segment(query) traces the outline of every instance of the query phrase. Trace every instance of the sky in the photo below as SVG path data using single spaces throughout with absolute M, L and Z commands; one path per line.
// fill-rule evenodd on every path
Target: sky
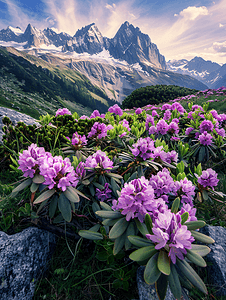
M 121 24 L 127 21 L 135 26 L 140 28 L 143 33 L 148 34 L 152 42 L 156 44 L 161 54 L 165 56 L 166 61 L 176 59 L 186 59 L 190 60 L 196 56 L 222 64 L 226 63 L 226 0 L 218 0 L 214 1 L 204 0 L 193 0 L 189 1 L 185 0 L 158 1 L 148 0 L 52 0 L 0 0 L 0 30 L 8 26 L 19 27 L 24 31 L 29 23 L 39 29 L 52 28 L 60 32 L 65 32 L 74 35 L 77 30 L 91 23 L 95 23 L 104 37 L 113 38 Z

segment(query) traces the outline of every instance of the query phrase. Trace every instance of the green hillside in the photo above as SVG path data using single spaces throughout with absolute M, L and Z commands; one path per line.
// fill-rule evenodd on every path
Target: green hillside
M 152 85 L 154 86 L 150 86 L 142 87 L 133 91 L 130 95 L 125 98 L 122 103 L 122 107 L 123 109 L 127 108 L 140 107 L 150 104 L 156 105 L 162 103 L 167 102 L 174 99 L 178 97 L 189 95 L 190 95 L 199 91 L 197 90 L 183 87 L 172 85 Z
M 0 106 L 3 106 L 16 109 L 28 114 L 36 118 L 40 115 L 48 113 L 54 114 L 57 109 L 61 107 L 66 107 L 73 112 L 77 111 L 80 115 L 85 114 L 90 114 L 94 109 L 98 109 L 101 113 L 107 111 L 108 107 L 116 103 L 109 99 L 103 91 L 94 85 L 83 75 L 70 69 L 63 69 L 59 66 L 52 65 L 34 56 L 15 50 L 4 48 L 0 48 Z

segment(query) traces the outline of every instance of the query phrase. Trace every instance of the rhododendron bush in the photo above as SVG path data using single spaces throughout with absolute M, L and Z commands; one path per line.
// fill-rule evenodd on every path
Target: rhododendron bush
M 93 226 L 85 225 L 82 230 L 75 229 L 80 236 L 95 241 L 108 239 L 114 242 L 113 249 L 114 256 L 123 251 L 133 260 L 145 265 L 144 278 L 147 284 L 155 284 L 160 299 L 164 299 L 168 285 L 176 299 L 181 299 L 183 285 L 182 274 L 191 283 L 203 292 L 207 293 L 206 285 L 190 265 L 190 262 L 202 267 L 207 266 L 203 257 L 209 253 L 210 249 L 206 244 L 213 243 L 213 239 L 200 233 L 198 229 L 206 225 L 205 221 L 197 219 L 197 203 L 208 201 L 223 201 L 225 196 L 216 188 L 219 181 L 215 166 L 219 169 L 226 158 L 226 139 L 225 135 L 226 115 L 209 110 L 207 104 L 201 106 L 190 103 L 186 109 L 176 101 L 158 107 L 150 105 L 132 110 L 123 110 L 115 103 L 104 116 L 95 110 L 90 117 L 73 114 L 67 109 L 59 109 L 54 117 L 47 116 L 40 119 L 40 125 L 31 136 L 29 146 L 20 149 L 17 162 L 14 160 L 14 169 L 20 170 L 24 180 L 13 191 L 10 197 L 15 197 L 17 193 L 26 188 L 30 189 L 30 203 L 35 214 L 35 218 L 39 218 L 44 210 L 48 212 L 48 220 L 60 225 L 75 219 L 80 222 L 77 212 L 86 209 L 85 218 L 91 218 Z M 10 141 L 9 123 L 5 128 L 4 144 Z M 48 140 L 42 136 L 44 131 L 48 133 Z

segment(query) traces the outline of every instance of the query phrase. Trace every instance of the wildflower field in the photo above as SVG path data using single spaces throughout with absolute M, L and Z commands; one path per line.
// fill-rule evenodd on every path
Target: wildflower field
M 215 295 L 219 287 L 212 286 L 205 271 L 206 264 L 205 257 L 210 251 L 208 244 L 215 243 L 212 238 L 200 233 L 199 229 L 207 224 L 226 226 L 226 94 L 226 87 L 215 90 L 208 90 L 172 100 L 167 103 L 123 110 L 116 104 L 108 109 L 107 114 L 101 114 L 95 109 L 90 117 L 73 114 L 66 108 L 58 110 L 55 116 L 46 115 L 39 118 L 40 126 L 32 125 L 27 126 L 21 121 L 14 127 L 9 118 L 5 117 L 3 143 L 0 147 L 1 172 L 0 177 L 0 229 L 10 234 L 18 232 L 29 226 L 36 226 L 56 233 L 60 238 L 49 268 L 49 273 L 44 275 L 37 284 L 34 299 L 137 299 L 136 278 L 136 271 L 140 264 L 145 266 L 144 279 L 147 284 L 154 284 L 160 300 L 164 299 L 168 285 L 176 299 L 180 299 L 184 288 L 191 291 L 187 299 L 217 299 Z

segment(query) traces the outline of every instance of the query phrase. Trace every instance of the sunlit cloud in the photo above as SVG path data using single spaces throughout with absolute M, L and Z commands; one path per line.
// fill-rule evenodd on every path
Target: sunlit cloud
M 214 42 L 213 45 L 213 49 L 217 52 L 226 52 L 226 41 L 222 42 L 221 43 L 219 42 Z
M 208 9 L 204 6 L 198 7 L 192 6 L 190 6 L 188 7 L 179 13 L 179 15 L 188 20 L 192 20 L 192 21 L 196 19 L 196 18 L 200 16 L 204 16 L 209 14 Z

